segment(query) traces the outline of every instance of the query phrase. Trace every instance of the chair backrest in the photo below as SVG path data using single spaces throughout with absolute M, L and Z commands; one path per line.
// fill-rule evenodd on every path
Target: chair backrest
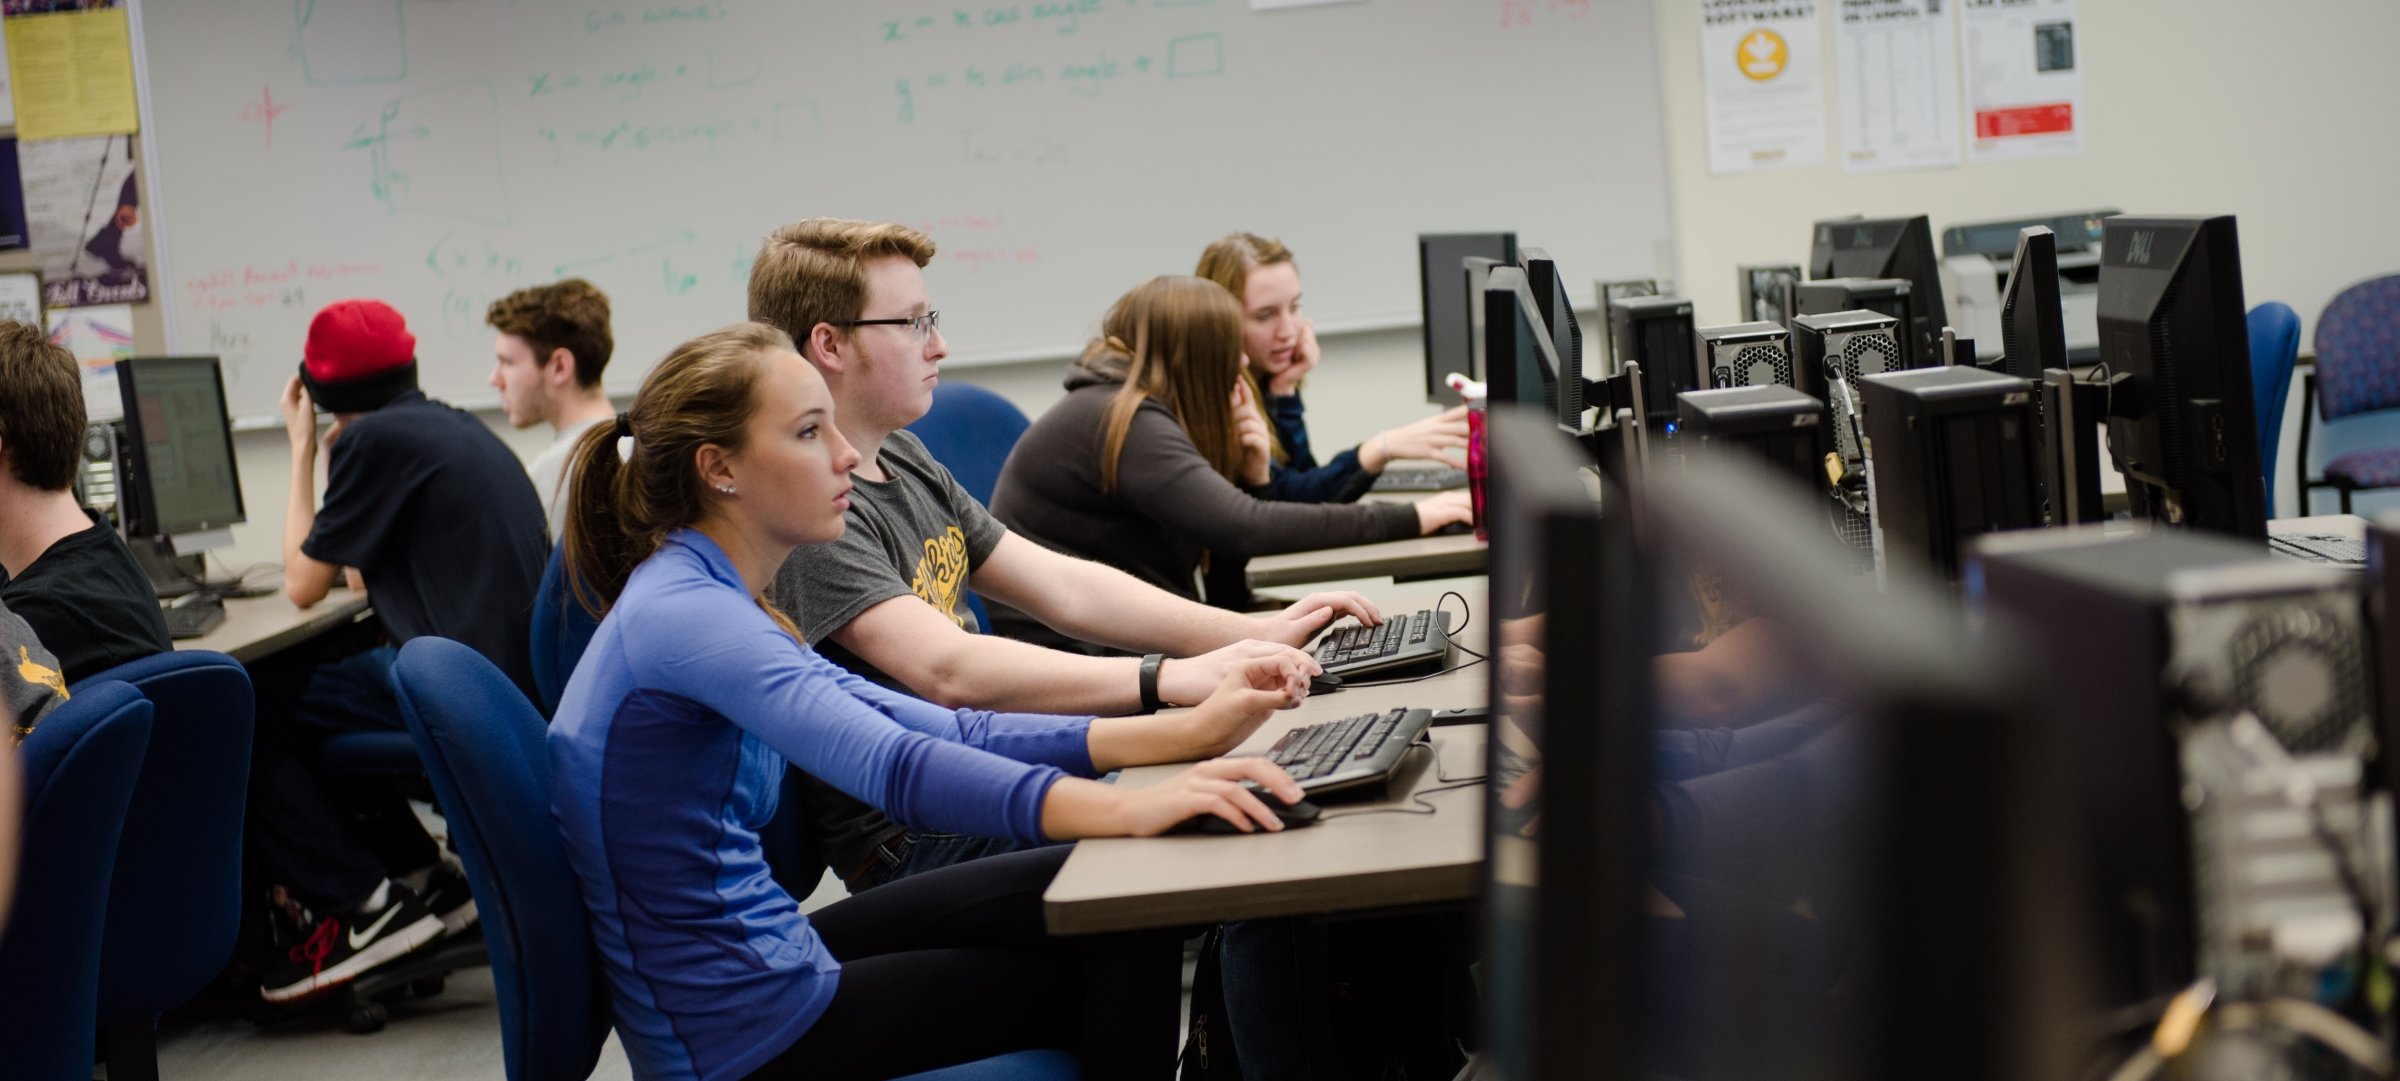
M 565 568 L 565 545 L 554 545 L 537 592 L 530 634 L 533 671 L 543 717 L 553 716 L 566 683 L 596 630 L 597 622 L 574 597 Z
M 2269 517 L 2273 515 L 2275 467 L 2279 449 L 2283 417 L 2297 357 L 2300 334 L 2300 316 L 2287 304 L 2270 300 L 2251 308 L 2247 320 L 2261 463 L 2265 480 Z
M 2400 275 L 2388 275 L 2353 285 L 2334 297 L 2320 316 L 2313 336 L 2316 355 L 2319 416 L 2329 421 L 2352 415 L 2400 406 Z
M 137 689 L 120 682 L 86 683 L 47 716 L 21 746 L 26 797 L 16 895 L 0 945 L 0 1059 L 7 1076 L 37 1078 L 91 1077 L 94 1060 L 101 945 L 107 907 L 94 901 L 107 896 L 125 815 L 149 744 L 153 708 Z
M 231 954 L 239 930 L 244 819 L 254 723 L 253 690 L 246 668 L 226 654 L 188 649 L 158 654 L 109 669 L 86 680 L 86 685 L 114 679 L 133 686 L 153 705 L 148 750 L 127 812 L 109 894 L 99 987 L 99 1018 L 103 1025 L 163 1013 L 208 987 Z
M 1006 457 L 1030 425 L 1028 418 L 1010 402 L 993 391 L 970 384 L 945 381 L 936 385 L 932 406 L 926 415 L 907 427 L 977 501 L 988 505 Z
M 394 692 L 446 818 L 477 903 L 499 1000 L 506 1071 L 511 1081 L 581 1080 L 590 1076 L 609 1026 L 587 911 L 551 812 L 551 777 L 544 723 L 514 684 L 484 657 L 462 643 L 422 636 L 403 645 L 393 669 Z

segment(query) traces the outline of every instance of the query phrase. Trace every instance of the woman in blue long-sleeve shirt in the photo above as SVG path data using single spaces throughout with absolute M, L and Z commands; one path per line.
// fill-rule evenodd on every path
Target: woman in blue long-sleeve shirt
M 1125 789 L 1085 779 L 1122 766 L 1221 755 L 1305 687 L 1297 662 L 1266 658 L 1237 673 L 1201 708 L 1173 718 L 1075 718 L 942 709 L 859 680 L 816 655 L 760 596 L 794 546 L 840 536 L 855 454 L 832 423 L 830 392 L 781 331 L 741 323 L 680 346 L 648 377 L 630 410 L 580 440 L 565 541 L 574 578 L 607 613 L 569 683 L 549 735 L 558 820 L 591 917 L 627 1053 L 639 1078 L 886 1078 L 1029 1047 L 1076 1050 L 1092 1077 L 1164 1076 L 1171 1066 L 1175 1002 L 1173 947 L 1138 958 L 1127 941 L 1051 941 L 1042 933 L 1040 893 L 1066 852 L 1059 846 L 978 861 L 859 894 L 805 918 L 768 872 L 757 830 L 771 818 L 786 760 L 910 825 L 1032 841 L 1159 832 L 1199 813 L 1277 829 L 1275 815 L 1236 782 L 1251 778 L 1288 800 L 1300 795 L 1290 778 L 1258 758 L 1210 760 L 1157 787 Z

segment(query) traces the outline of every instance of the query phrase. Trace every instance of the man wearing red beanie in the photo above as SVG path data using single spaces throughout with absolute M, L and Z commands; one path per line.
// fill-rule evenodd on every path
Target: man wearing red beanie
M 518 458 L 474 416 L 426 397 L 417 387 L 416 341 L 399 312 L 377 300 L 342 300 L 326 307 L 313 318 L 299 369 L 280 401 L 294 458 L 284 541 L 285 593 L 300 608 L 317 604 L 346 570 L 363 583 L 388 641 L 300 658 L 260 679 L 259 778 L 254 788 L 252 841 L 273 876 L 318 918 L 313 933 L 282 970 L 268 972 L 261 994 L 274 1003 L 297 999 L 354 978 L 475 920 L 465 882 L 416 822 L 398 791 L 347 777 L 330 786 L 309 772 L 314 744 L 337 731 L 402 728 L 388 678 L 396 646 L 422 634 L 451 638 L 476 649 L 530 693 L 532 687 L 529 636 L 532 601 L 549 551 L 541 504 Z M 320 443 L 327 461 L 327 486 L 321 509 L 314 488 Z M 336 417 L 320 442 L 315 411 L 320 405 Z

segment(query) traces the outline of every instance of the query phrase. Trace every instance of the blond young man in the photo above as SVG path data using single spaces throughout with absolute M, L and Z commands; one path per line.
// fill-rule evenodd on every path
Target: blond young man
M 1378 610 L 1355 593 L 1316 593 L 1277 613 L 1249 617 L 1184 600 L 1100 564 L 1055 553 L 1010 532 L 969 496 L 905 427 L 928 413 L 946 346 L 921 273 L 936 251 L 930 237 L 896 224 L 817 218 L 788 225 L 769 236 L 751 270 L 749 316 L 789 332 L 834 392 L 836 426 L 860 454 L 844 536 L 832 544 L 801 546 L 785 564 L 771 595 L 825 655 L 871 679 L 945 705 L 1016 711 L 1121 714 L 1199 702 L 1245 659 L 1291 651 L 1343 614 L 1379 623 Z M 983 853 L 972 839 L 912 837 L 898 825 L 819 787 L 811 792 L 810 816 L 831 863 L 855 888 Z M 1045 648 L 981 633 L 964 598 L 969 587 L 1075 638 L 1147 656 L 1102 657 Z

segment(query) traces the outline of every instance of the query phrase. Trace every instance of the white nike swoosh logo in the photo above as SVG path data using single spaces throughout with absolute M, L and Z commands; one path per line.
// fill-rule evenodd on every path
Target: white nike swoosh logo
M 348 945 L 354 952 L 376 938 L 384 927 L 397 914 L 398 906 L 396 902 L 387 906 L 383 913 L 372 923 L 366 926 L 362 936 L 360 928 L 353 928 L 348 935 Z

